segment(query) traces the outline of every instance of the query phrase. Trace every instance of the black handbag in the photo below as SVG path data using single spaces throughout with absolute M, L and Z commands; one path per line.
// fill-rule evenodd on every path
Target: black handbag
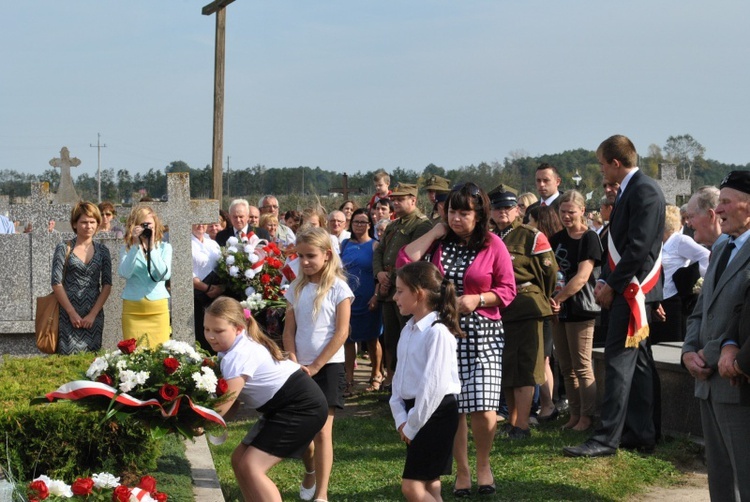
M 586 284 L 573 296 L 566 300 L 566 304 L 568 315 L 576 317 L 589 318 L 595 318 L 601 311 L 601 307 L 596 303 L 594 293 L 596 284 L 601 272 L 601 266 L 595 266 L 592 271 Z M 580 261 L 583 237 L 579 240 L 578 251 L 578 256 Z M 598 235 L 597 242 L 599 242 Z

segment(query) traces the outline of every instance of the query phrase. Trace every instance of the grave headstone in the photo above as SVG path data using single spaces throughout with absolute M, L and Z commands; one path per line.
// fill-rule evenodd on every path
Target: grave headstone
M 81 163 L 80 159 L 75 157 L 71 158 L 67 147 L 63 147 L 60 152 L 60 157 L 51 159 L 49 162 L 50 166 L 61 169 L 60 183 L 54 199 L 55 203 L 75 203 L 81 199 L 76 192 L 70 171 L 70 167 L 78 167 Z

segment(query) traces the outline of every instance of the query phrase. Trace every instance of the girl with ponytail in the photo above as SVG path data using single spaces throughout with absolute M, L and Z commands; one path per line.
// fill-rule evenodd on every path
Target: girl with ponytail
M 458 369 L 456 337 L 465 337 L 459 326 L 459 315 L 455 286 L 449 281 L 444 279 L 435 265 L 427 262 L 414 262 L 397 270 L 395 301 L 402 316 L 412 316 L 402 331 L 397 349 L 397 364 L 394 376 L 390 406 L 401 440 L 407 444 L 407 456 L 402 478 L 402 491 L 407 500 L 442 500 L 440 477 L 451 473 L 453 439 L 458 428 L 459 414 L 456 396 L 461 390 Z
M 282 501 L 279 490 L 266 473 L 284 458 L 300 458 L 314 437 L 326 423 L 328 408 L 326 398 L 318 386 L 297 362 L 290 361 L 274 342 L 262 332 L 250 313 L 232 298 L 219 297 L 206 309 L 204 321 L 205 338 L 219 356 L 222 373 L 228 385 L 229 400 L 221 404 L 217 411 L 223 415 L 229 412 L 241 391 L 251 406 L 261 413 L 261 417 L 233 452 L 231 462 L 244 500 Z

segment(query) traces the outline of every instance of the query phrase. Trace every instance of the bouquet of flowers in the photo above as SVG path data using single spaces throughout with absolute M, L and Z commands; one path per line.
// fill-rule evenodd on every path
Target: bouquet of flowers
M 236 294 L 248 298 L 243 303 L 244 307 L 249 309 L 255 314 L 267 308 L 284 307 L 285 303 L 283 296 L 286 286 L 282 287 L 284 263 L 284 257 L 282 252 L 275 243 L 268 243 L 262 239 L 255 244 L 252 240 L 245 242 L 241 242 L 235 237 L 230 237 L 227 241 L 227 246 L 222 249 L 222 255 L 219 260 L 218 269 L 218 276 L 227 283 L 230 290 Z
M 21 496 L 21 500 L 30 502 L 51 501 L 61 501 L 66 499 L 92 501 L 135 502 L 166 502 L 168 498 L 167 494 L 156 491 L 156 480 L 150 476 L 143 476 L 136 487 L 131 488 L 120 483 L 120 478 L 109 473 L 103 472 L 84 478 L 78 478 L 71 486 L 60 480 L 54 480 L 44 475 L 37 478 L 30 483 L 27 489 L 27 499 Z
M 178 433 L 187 438 L 192 437 L 199 433 L 200 428 L 214 424 L 226 427 L 224 420 L 213 408 L 227 399 L 228 384 L 221 376 L 216 358 L 197 350 L 185 342 L 171 340 L 159 345 L 153 350 L 143 347 L 137 348 L 135 338 L 119 342 L 118 349 L 96 358 L 85 373 L 87 380 L 80 380 L 67 383 L 45 396 L 46 400 L 69 399 L 91 408 L 108 410 L 104 420 L 131 416 L 147 424 L 154 436 L 159 437 L 169 433 Z M 42 398 L 33 402 L 44 402 Z

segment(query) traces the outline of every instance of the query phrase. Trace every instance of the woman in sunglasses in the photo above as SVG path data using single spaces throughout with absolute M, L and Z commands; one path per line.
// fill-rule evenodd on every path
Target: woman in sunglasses
M 110 232 L 114 233 L 116 238 L 123 238 L 124 234 L 124 228 L 119 223 L 116 218 L 116 211 L 113 204 L 107 201 L 102 201 L 97 205 L 101 215 L 101 224 L 98 231 L 103 232 Z
M 423 236 L 404 247 L 400 252 L 396 266 L 428 258 L 457 289 L 461 328 L 468 336 L 458 340 L 459 375 L 462 389 L 459 398 L 459 427 L 454 442 L 453 452 L 457 466 L 454 494 L 457 498 L 471 496 L 472 479 L 468 455 L 468 428 L 467 415 L 471 415 L 471 425 L 476 451 L 476 474 L 479 494 L 488 495 L 495 493 L 496 489 L 490 463 L 490 454 L 496 430 L 496 415 L 500 402 L 502 365 L 503 331 L 500 310 L 512 302 L 516 293 L 514 273 L 508 250 L 498 236 L 489 232 L 490 204 L 487 194 L 473 182 L 453 187 L 446 202 L 446 218 Z

